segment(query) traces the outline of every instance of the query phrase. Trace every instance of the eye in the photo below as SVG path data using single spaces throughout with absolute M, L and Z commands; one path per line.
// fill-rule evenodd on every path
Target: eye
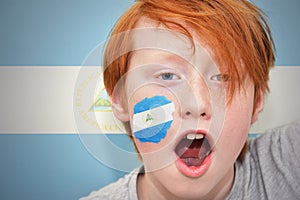
M 177 80 L 180 78 L 178 76 L 172 73 L 163 73 L 159 75 L 159 79 L 160 78 L 164 80 Z
M 229 81 L 230 79 L 228 74 L 219 74 L 212 76 L 210 79 L 214 81 L 225 82 Z

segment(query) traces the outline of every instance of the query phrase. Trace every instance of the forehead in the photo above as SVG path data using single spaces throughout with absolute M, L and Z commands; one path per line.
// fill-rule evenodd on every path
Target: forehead
M 136 26 L 136 29 L 133 30 L 131 34 L 131 49 L 130 66 L 135 65 L 157 64 L 161 64 L 165 65 L 169 63 L 172 64 L 184 65 L 188 64 L 195 67 L 200 68 L 204 66 L 210 66 L 215 65 L 215 61 L 211 57 L 208 48 L 204 48 L 203 46 L 197 38 L 198 38 L 194 32 L 189 30 L 193 38 L 189 38 L 185 35 L 176 31 L 167 28 L 150 19 L 144 18 L 139 21 Z
M 140 19 L 136 25 L 134 30 L 130 31 L 130 39 L 131 37 L 130 46 L 130 51 L 133 52 L 131 58 L 142 57 L 144 62 L 156 60 L 161 59 L 166 59 L 171 57 L 175 61 L 182 60 L 189 63 L 194 66 L 202 65 L 208 63 L 214 63 L 214 61 L 211 57 L 212 52 L 208 47 L 201 44 L 199 37 L 192 29 L 188 28 L 187 29 L 192 37 L 190 38 L 184 34 L 166 27 L 153 20 L 143 17 L 145 18 Z
M 150 49 L 157 49 L 167 51 L 177 55 L 184 58 L 192 55 L 193 51 L 193 45 L 192 38 L 189 38 L 182 34 L 174 30 L 169 29 L 155 21 L 144 17 L 144 18 L 140 19 L 136 25 L 134 30 L 131 32 L 132 39 L 131 43 L 133 50 Z

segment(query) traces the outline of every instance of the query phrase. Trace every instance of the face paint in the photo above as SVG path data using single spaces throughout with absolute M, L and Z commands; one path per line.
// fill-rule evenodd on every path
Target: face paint
M 172 113 L 173 113 L 175 109 L 173 103 L 163 96 L 155 96 L 150 98 L 146 98 L 139 102 L 134 106 L 133 127 L 133 132 L 135 137 L 141 142 L 150 142 L 157 143 L 164 139 L 166 135 L 167 131 L 171 126 L 173 119 Z

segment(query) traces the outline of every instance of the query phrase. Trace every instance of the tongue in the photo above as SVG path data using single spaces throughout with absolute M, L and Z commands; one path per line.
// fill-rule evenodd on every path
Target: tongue
M 183 139 L 178 145 L 175 150 L 177 154 L 184 163 L 188 166 L 199 166 L 204 160 L 206 156 L 207 152 L 209 152 L 209 145 L 206 144 L 208 144 L 207 141 L 203 141 L 206 139 L 197 140 L 193 140 L 193 142 L 189 141 L 191 140 Z

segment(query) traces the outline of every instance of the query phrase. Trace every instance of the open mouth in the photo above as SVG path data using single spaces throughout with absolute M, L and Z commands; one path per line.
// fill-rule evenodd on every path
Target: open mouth
M 193 166 L 197 167 L 202 165 L 205 160 L 210 154 L 212 150 L 211 151 L 211 146 L 205 134 L 203 133 L 189 133 L 179 142 L 175 148 L 175 152 L 179 158 L 187 167 L 191 167 Z

